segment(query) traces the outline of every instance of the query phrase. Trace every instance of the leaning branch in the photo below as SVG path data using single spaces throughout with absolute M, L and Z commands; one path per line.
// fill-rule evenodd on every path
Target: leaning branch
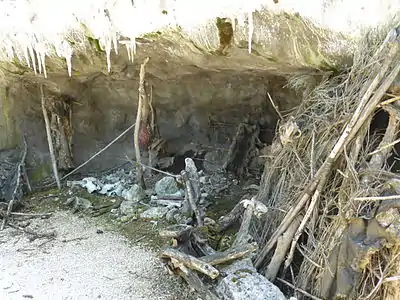
M 142 107 L 146 102 L 147 97 L 145 89 L 145 66 L 149 60 L 148 56 L 141 65 L 140 70 L 139 78 L 138 101 L 137 114 L 135 127 L 134 134 L 134 141 L 135 153 L 137 165 L 137 179 L 139 184 L 143 187 L 145 187 L 145 184 L 143 175 L 143 171 L 141 165 L 141 155 L 139 145 L 139 137 L 140 127 L 142 115 Z
M 161 253 L 161 257 L 175 260 L 187 267 L 194 270 L 206 275 L 212 279 L 216 278 L 220 275 L 219 271 L 210 264 L 199 259 L 193 256 L 186 254 L 175 249 L 170 248 L 165 250 Z
M 43 86 L 41 85 L 40 84 L 41 101 L 43 116 L 44 118 L 47 137 L 49 149 L 52 165 L 54 175 L 57 185 L 58 189 L 61 189 L 61 185 L 57 167 L 56 157 L 55 154 L 53 144 L 50 127 L 50 123 L 49 119 L 45 105 L 45 102 L 43 90 Z

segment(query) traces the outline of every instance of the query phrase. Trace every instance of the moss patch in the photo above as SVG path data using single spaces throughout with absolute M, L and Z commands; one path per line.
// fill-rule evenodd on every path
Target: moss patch
M 157 223 L 138 220 L 133 216 L 129 217 L 127 222 L 123 222 L 119 219 L 115 219 L 112 214 L 107 213 L 97 217 L 92 217 L 89 212 L 78 212 L 77 214 L 84 218 L 89 218 L 95 222 L 96 226 L 100 227 L 108 231 L 118 232 L 124 236 L 130 241 L 136 243 L 140 241 L 141 244 L 151 247 L 153 249 L 158 250 L 167 242 L 158 235 L 158 230 L 161 227 L 168 225 L 162 221 L 158 221 Z M 90 194 L 82 189 L 76 190 L 72 196 L 68 194 L 69 189 L 63 189 L 60 191 L 56 188 L 37 193 L 27 196 L 25 200 L 27 210 L 39 213 L 52 212 L 71 209 L 63 205 L 68 198 L 76 196 L 84 198 L 90 201 L 93 207 L 100 207 L 111 203 L 115 198 L 94 194 Z
M 48 177 L 52 172 L 50 165 L 45 164 L 41 164 L 41 165 L 36 166 L 34 170 L 30 175 L 29 173 L 29 178 L 32 182 L 33 183 L 38 182 Z

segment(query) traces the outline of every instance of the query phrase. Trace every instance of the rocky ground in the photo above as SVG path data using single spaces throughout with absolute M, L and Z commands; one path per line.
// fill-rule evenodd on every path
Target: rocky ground
M 31 218 L 32 216 L 13 216 L 8 227 L 0 233 L 0 254 L 2 258 L 0 265 L 0 287 L 1 299 L 19 299 L 23 298 L 46 299 L 200 299 L 176 277 L 167 274 L 162 262 L 157 256 L 158 250 L 172 242 L 159 237 L 159 230 L 173 224 L 191 224 L 193 221 L 190 215 L 183 213 L 185 209 L 185 193 L 183 184 L 178 175 L 156 172 L 146 172 L 146 190 L 136 184 L 135 174 L 131 167 L 118 169 L 103 175 L 67 181 L 67 187 L 60 190 L 49 190 L 26 197 L 22 211 L 26 213 L 53 213 L 49 218 Z M 225 173 L 216 170 L 212 172 L 197 171 L 201 194 L 199 205 L 206 211 L 205 223 L 214 224 L 244 197 L 249 199 L 258 189 L 255 178 L 241 183 Z M 219 252 L 229 247 L 234 235 L 230 233 L 214 237 L 209 243 Z M 276 288 L 272 286 L 273 295 Z M 276 299 L 282 299 L 280 295 Z

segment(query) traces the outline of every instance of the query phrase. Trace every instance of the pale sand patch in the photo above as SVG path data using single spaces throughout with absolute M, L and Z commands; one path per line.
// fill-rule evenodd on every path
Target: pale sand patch
M 58 235 L 55 239 L 46 243 L 47 239 L 37 239 L 32 242 L 28 241 L 28 235 L 17 230 L 8 227 L 0 233 L 0 299 L 5 300 L 22 299 L 59 300 L 64 299 L 75 300 L 91 299 L 122 300 L 127 299 L 148 300 L 187 299 L 189 293 L 188 288 L 167 274 L 154 251 L 139 245 L 131 245 L 126 238 L 117 233 L 112 232 L 96 233 L 97 228 L 92 220 L 85 218 L 80 218 L 68 212 L 59 212 L 47 220 L 35 219 L 29 227 L 38 232 L 47 232 L 55 230 Z

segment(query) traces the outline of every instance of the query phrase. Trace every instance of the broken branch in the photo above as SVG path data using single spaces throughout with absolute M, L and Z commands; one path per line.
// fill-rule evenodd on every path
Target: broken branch
M 216 278 L 220 275 L 218 270 L 213 267 L 212 265 L 192 256 L 181 252 L 175 249 L 169 248 L 168 248 L 161 253 L 161 257 L 164 258 L 174 259 L 175 260 L 187 267 L 191 269 L 195 270 L 206 275 L 212 279 Z
M 213 265 L 223 264 L 239 258 L 241 258 L 251 253 L 256 251 L 258 248 L 256 243 L 252 243 L 254 244 L 247 244 L 236 246 L 238 247 L 231 248 L 223 252 L 217 252 L 213 254 L 207 255 L 199 258 L 200 260 L 210 264 L 211 265 L 215 266 Z

